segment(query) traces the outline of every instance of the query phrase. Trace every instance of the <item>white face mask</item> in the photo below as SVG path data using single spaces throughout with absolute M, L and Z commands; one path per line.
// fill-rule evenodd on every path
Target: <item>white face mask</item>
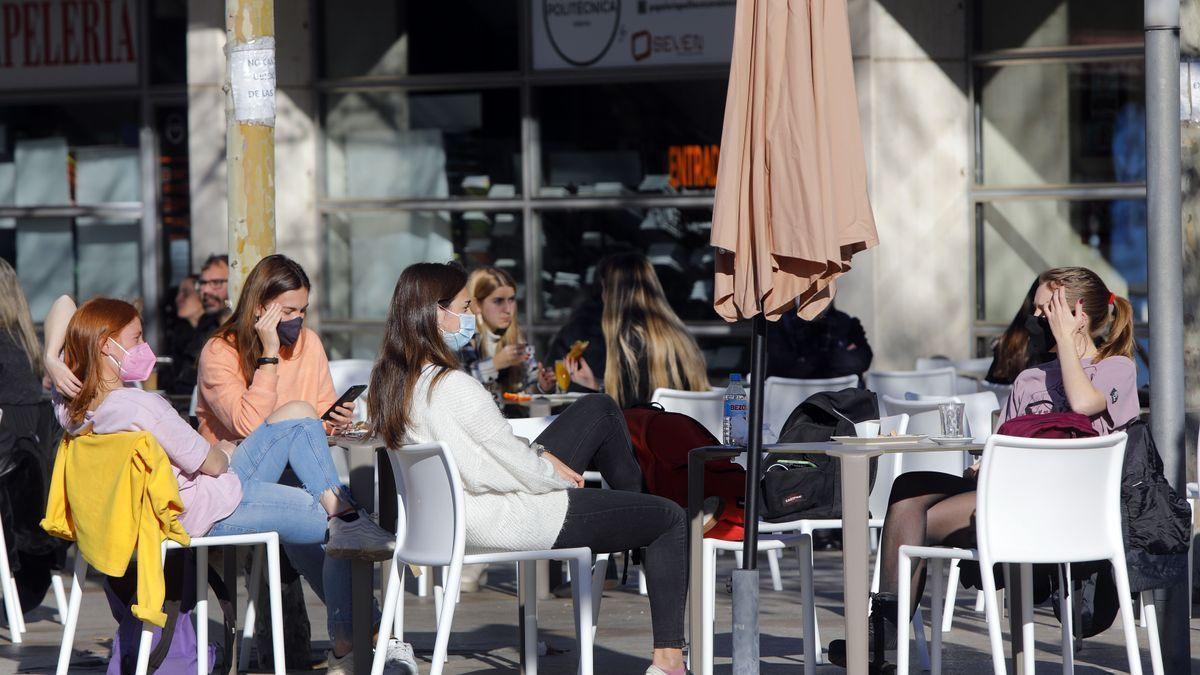
M 476 319 L 474 315 L 470 313 L 464 314 L 457 314 L 445 308 L 440 308 L 453 315 L 458 317 L 459 321 L 459 329 L 454 332 L 442 332 L 443 337 L 447 344 L 453 351 L 458 352 L 470 343 L 475 334 L 476 324 Z

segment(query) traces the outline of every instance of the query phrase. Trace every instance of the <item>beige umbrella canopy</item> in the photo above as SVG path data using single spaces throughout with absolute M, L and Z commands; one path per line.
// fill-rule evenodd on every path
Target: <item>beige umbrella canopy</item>
M 836 278 L 849 269 L 852 255 L 879 243 L 867 193 L 865 160 L 860 131 L 845 0 L 739 0 L 718 172 L 711 244 L 717 247 L 714 308 L 727 322 L 750 318 L 761 312 L 774 321 L 795 304 L 803 318 L 814 318 L 833 299 Z

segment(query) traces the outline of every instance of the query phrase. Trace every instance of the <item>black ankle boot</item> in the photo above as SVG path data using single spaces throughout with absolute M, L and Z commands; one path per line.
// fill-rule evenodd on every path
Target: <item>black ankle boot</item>
M 897 633 L 896 620 L 898 604 L 895 594 L 881 594 L 871 595 L 871 613 L 868 624 L 868 642 L 870 669 L 871 673 L 884 673 L 895 667 L 885 661 L 885 653 L 890 650 L 895 650 L 897 645 Z M 847 660 L 846 640 L 833 640 L 828 647 L 829 662 L 845 668 Z

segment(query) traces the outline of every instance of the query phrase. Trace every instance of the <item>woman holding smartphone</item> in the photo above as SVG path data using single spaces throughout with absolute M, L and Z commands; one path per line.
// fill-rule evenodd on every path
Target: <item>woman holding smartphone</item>
M 484 267 L 471 272 L 467 284 L 468 295 L 473 299 L 473 316 L 478 326 L 475 336 L 458 349 L 463 368 L 484 385 L 499 402 L 504 392 L 522 392 L 551 393 L 555 391 L 554 371 L 537 362 L 517 319 L 516 282 L 508 272 L 494 267 Z

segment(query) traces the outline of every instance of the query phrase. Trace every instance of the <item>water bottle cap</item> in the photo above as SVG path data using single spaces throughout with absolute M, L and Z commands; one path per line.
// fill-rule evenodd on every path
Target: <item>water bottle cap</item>
M 740 382 L 742 378 L 740 374 L 736 373 L 730 375 L 730 381 L 733 382 Z

